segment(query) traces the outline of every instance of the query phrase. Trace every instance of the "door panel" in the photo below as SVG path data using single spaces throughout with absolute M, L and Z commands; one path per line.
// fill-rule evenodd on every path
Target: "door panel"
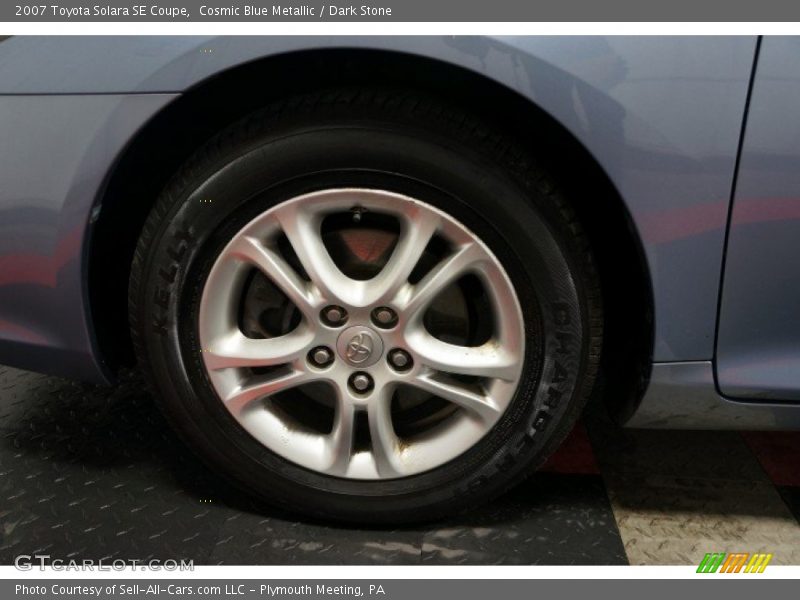
M 800 38 L 767 37 L 762 41 L 747 121 L 733 206 L 725 266 L 717 349 L 717 374 L 720 390 L 725 396 L 769 400 L 800 400 Z

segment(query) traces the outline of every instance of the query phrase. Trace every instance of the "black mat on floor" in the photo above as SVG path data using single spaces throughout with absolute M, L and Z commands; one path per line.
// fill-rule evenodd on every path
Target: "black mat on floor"
M 462 517 L 424 527 L 399 529 L 357 529 L 305 521 L 256 504 L 205 468 L 173 435 L 135 374 L 126 374 L 118 387 L 106 388 L 0 367 L 0 564 L 11 564 L 18 554 L 46 554 L 59 559 L 192 559 L 198 564 L 628 564 L 602 480 L 598 475 L 537 474 L 503 497 Z

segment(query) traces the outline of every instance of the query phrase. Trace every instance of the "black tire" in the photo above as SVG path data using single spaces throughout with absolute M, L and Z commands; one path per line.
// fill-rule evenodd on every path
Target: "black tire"
M 174 430 L 210 465 L 253 494 L 283 508 L 319 517 L 362 522 L 407 522 L 439 518 L 489 500 L 532 472 L 564 440 L 591 391 L 599 359 L 602 321 L 599 291 L 587 242 L 567 200 L 529 153 L 505 135 L 457 109 L 422 95 L 392 90 L 344 89 L 296 97 L 261 110 L 221 133 L 201 150 L 178 172 L 158 199 L 141 233 L 131 272 L 129 306 L 132 333 L 139 362 Z M 216 253 L 230 236 L 253 216 L 289 197 L 323 188 L 352 185 L 379 187 L 417 197 L 447 212 L 478 234 L 503 264 L 513 284 L 523 310 L 527 340 L 523 375 L 512 403 L 495 427 L 467 452 L 442 466 L 414 476 L 391 480 L 357 481 L 331 477 L 304 469 L 272 453 L 244 431 L 223 407 L 204 372 L 196 338 L 197 306 L 203 280 Z

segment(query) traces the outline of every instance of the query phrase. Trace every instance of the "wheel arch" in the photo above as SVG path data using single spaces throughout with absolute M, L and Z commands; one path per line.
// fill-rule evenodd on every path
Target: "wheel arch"
M 623 198 L 592 154 L 559 122 L 526 97 L 480 73 L 439 60 L 393 51 L 358 49 L 317 49 L 280 54 L 233 67 L 194 85 L 147 122 L 129 142 L 109 172 L 95 208 L 96 219 L 88 249 L 89 313 L 95 331 L 98 354 L 112 371 L 134 362 L 126 312 L 129 268 L 142 225 L 161 190 L 175 171 L 196 149 L 217 132 L 257 108 L 280 97 L 336 85 L 359 85 L 409 87 L 436 95 L 510 131 L 528 146 L 537 146 L 535 140 L 547 139 L 547 153 L 535 152 L 565 188 L 589 236 L 601 279 L 606 318 L 602 368 L 603 394 L 615 414 L 629 415 L 640 399 L 649 375 L 653 344 L 653 291 L 642 245 Z

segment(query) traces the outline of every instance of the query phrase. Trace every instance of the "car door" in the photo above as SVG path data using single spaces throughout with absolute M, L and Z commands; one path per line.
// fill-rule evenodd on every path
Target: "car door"
M 800 401 L 800 37 L 765 37 L 762 42 L 754 76 L 731 212 L 721 298 L 716 361 L 718 385 L 723 395 L 734 398 L 785 401 Z

